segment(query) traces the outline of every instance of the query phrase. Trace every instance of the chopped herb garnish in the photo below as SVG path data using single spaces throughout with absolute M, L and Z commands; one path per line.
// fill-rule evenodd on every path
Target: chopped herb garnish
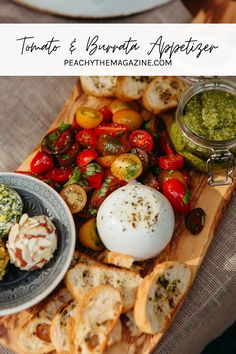
M 186 205 L 189 203 L 191 196 L 192 193 L 188 185 L 186 185 L 186 193 L 184 197 L 183 198 L 183 203 Z
M 60 157 L 62 160 L 66 160 L 70 158 L 71 156 L 69 154 L 65 154 Z
M 62 122 L 59 127 L 60 132 L 63 132 L 70 128 L 71 128 L 71 124 L 68 124 L 64 122 Z
M 72 173 L 69 179 L 65 185 L 65 186 L 73 184 L 78 183 L 81 175 L 81 172 L 79 168 L 77 166 L 72 172 Z
M 126 173 L 127 171 L 125 178 L 127 180 L 128 180 L 132 179 L 135 175 L 139 168 L 140 167 L 136 164 L 133 164 L 127 167 L 126 168 Z
M 48 135 L 48 139 L 49 141 L 53 141 L 57 139 L 58 136 L 57 133 L 52 133 Z
M 108 187 L 110 183 L 112 180 L 111 178 L 106 178 L 103 183 L 102 187 L 98 193 L 99 196 L 105 196 L 108 190 Z
M 100 165 L 96 163 L 91 163 L 87 165 L 86 168 L 85 172 L 83 172 L 82 177 L 85 178 L 92 176 L 96 173 L 101 173 L 102 171 L 102 169 Z
M 88 211 L 91 215 L 91 216 L 95 217 L 97 214 L 97 209 L 93 208 L 90 206 L 89 205 Z

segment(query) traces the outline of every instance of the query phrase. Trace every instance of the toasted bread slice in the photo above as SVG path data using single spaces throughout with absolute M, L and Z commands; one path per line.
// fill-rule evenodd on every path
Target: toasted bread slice
M 103 265 L 88 265 L 78 264 L 72 269 L 67 273 L 65 281 L 68 289 L 77 301 L 81 301 L 81 299 L 85 293 L 95 287 L 105 284 L 111 285 L 115 288 L 120 291 L 121 296 L 123 304 L 123 311 L 125 312 L 132 308 L 134 304 L 135 300 L 136 293 L 138 286 L 142 283 L 142 278 L 137 274 L 131 271 Z
M 52 318 L 56 315 L 57 310 L 63 305 L 72 299 L 71 295 L 66 288 L 61 288 L 58 292 L 51 296 L 44 306 L 43 309 L 36 314 L 27 322 L 21 327 L 19 333 L 17 341 L 17 345 L 20 353 L 29 354 L 39 354 L 48 353 L 55 349 L 50 339 L 50 327 Z
M 71 344 L 70 353 L 75 354 L 102 354 L 106 346 L 110 334 L 120 316 L 122 309 L 122 303 L 119 291 L 108 285 L 102 285 L 90 290 L 77 307 L 77 318 L 70 328 L 71 336 Z
M 63 353 L 70 353 L 70 344 L 69 339 L 70 335 L 68 330 L 69 322 L 70 318 L 75 318 L 77 314 L 77 304 L 73 299 L 70 303 L 61 308 L 53 319 L 51 323 L 50 331 L 50 335 L 51 341 L 53 345 L 57 352 L 58 353 L 62 354 Z
M 146 109 L 155 114 L 159 114 L 166 111 L 177 107 L 179 99 L 182 93 L 188 86 L 187 82 L 180 79 L 181 78 L 171 76 L 167 77 L 157 77 L 151 81 L 151 82 L 146 88 L 143 95 L 143 103 Z
M 81 76 L 80 79 L 82 87 L 85 93 L 88 95 L 99 97 L 111 97 L 115 96 L 116 89 L 117 77 L 115 76 Z
M 190 268 L 185 264 L 177 262 L 166 262 L 162 264 L 159 264 L 152 273 L 145 277 L 143 282 L 140 286 L 137 293 L 137 299 L 134 308 L 134 315 L 135 321 L 139 329 L 145 333 L 152 334 L 163 332 L 168 325 L 174 313 L 190 287 L 191 275 Z
M 116 95 L 119 99 L 127 101 L 137 100 L 141 98 L 148 84 L 152 81 L 153 77 L 147 76 L 126 76 L 124 77 L 118 77 L 117 81 L 116 90 Z
M 131 268 L 134 261 L 134 258 L 131 256 L 114 252 L 109 252 L 111 251 L 107 252 L 104 258 L 104 261 L 102 262 L 106 263 L 116 265 L 116 266 L 130 269 Z
M 74 253 L 70 267 L 70 269 L 74 267 L 75 265 L 79 263 L 84 264 L 99 264 L 99 262 L 88 256 L 76 250 Z
M 120 319 L 118 319 L 115 324 L 111 332 L 107 342 L 107 347 L 112 346 L 117 343 L 122 339 L 122 325 Z

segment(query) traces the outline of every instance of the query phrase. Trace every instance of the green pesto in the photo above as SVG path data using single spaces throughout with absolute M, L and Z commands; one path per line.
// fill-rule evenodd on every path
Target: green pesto
M 232 94 L 218 90 L 207 90 L 192 97 L 185 106 L 183 119 L 185 124 L 192 132 L 201 137 L 213 141 L 222 141 L 235 138 L 236 134 L 236 96 Z

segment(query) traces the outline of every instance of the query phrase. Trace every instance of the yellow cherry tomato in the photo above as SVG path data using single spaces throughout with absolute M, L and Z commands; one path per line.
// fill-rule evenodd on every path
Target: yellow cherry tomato
M 98 111 L 94 109 L 87 107 L 80 107 L 76 112 L 76 120 L 79 126 L 86 129 L 92 129 L 94 128 L 101 123 L 103 119 L 103 114 Z
M 79 231 L 79 240 L 83 246 L 84 246 L 96 251 L 100 251 L 103 250 L 104 246 L 101 241 L 97 231 L 96 222 L 96 218 L 92 218 L 84 223 L 80 228 Z
M 135 102 L 129 102 L 123 101 L 119 99 L 115 99 L 117 100 L 112 101 L 110 105 L 109 104 L 109 108 L 113 114 L 118 111 L 120 110 L 127 109 L 132 109 L 136 111 L 138 111 L 138 104 Z
M 87 195 L 84 189 L 80 186 L 76 184 L 73 184 L 66 186 L 61 190 L 60 194 L 61 196 L 67 204 L 72 214 L 73 214 L 77 213 L 83 209 L 86 204 L 87 200 Z
M 96 160 L 102 167 L 107 168 L 111 167 L 112 164 L 116 158 L 116 155 L 104 155 L 106 156 L 101 156 L 96 158 Z
M 129 109 L 124 109 L 118 111 L 113 114 L 113 118 L 112 118 L 114 123 L 123 124 L 125 124 L 126 125 L 129 132 L 131 132 L 138 129 L 142 126 L 143 120 L 140 114 L 137 112 L 133 110 Z
M 134 154 L 126 153 L 127 154 L 122 154 L 118 156 L 112 164 L 111 167 L 111 171 L 115 177 L 116 177 L 123 180 L 130 181 L 135 179 L 141 175 L 142 171 L 142 163 L 140 159 L 135 155 Z

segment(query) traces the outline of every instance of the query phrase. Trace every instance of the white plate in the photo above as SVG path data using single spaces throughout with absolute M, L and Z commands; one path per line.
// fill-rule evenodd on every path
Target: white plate
M 152 8 L 168 3 L 174 0 L 12 0 L 18 3 L 39 10 L 60 15 L 72 17 L 91 18 L 105 18 L 129 15 L 152 9 Z

